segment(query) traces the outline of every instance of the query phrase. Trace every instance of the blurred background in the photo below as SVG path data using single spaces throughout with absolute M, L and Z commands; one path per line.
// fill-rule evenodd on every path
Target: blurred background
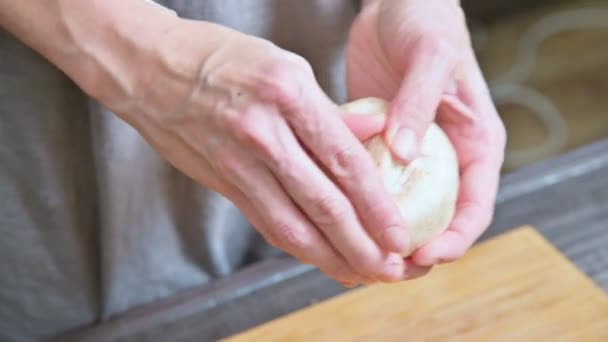
M 608 1 L 570 0 L 528 1 L 524 0 L 462 0 L 466 10 L 476 52 L 507 130 L 508 140 L 504 172 L 512 171 L 534 162 L 560 155 L 578 147 L 597 141 L 608 136 Z

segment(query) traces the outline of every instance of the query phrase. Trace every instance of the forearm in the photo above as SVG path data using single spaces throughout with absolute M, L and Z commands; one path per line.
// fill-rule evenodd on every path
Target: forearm
M 150 22 L 155 18 L 170 15 L 140 0 L 117 0 L 113 1 L 95 0 L 80 1 L 76 0 L 0 0 L 0 25 L 62 70 L 87 92 L 96 96 L 105 97 L 115 95 L 103 93 L 110 92 L 126 91 L 132 86 L 128 84 L 133 69 L 126 65 L 138 58 L 130 42 L 132 36 L 139 36 L 138 47 L 151 43 L 145 41 L 153 27 Z M 129 13 L 139 13 L 138 18 L 128 18 Z M 121 80 L 117 75 L 124 76 Z
M 188 81 L 183 78 L 195 78 L 197 69 L 219 35 L 220 27 L 207 23 L 186 21 L 177 17 L 171 12 L 141 0 L 0 0 L 0 25 L 59 68 L 88 94 L 119 111 L 140 111 L 137 107 L 153 105 L 149 102 L 170 100 L 156 99 L 147 85 L 156 83 L 168 87 L 181 87 L 178 92 L 187 92 Z M 193 25 L 197 27 L 197 38 L 183 31 L 191 29 Z M 199 39 L 199 43 L 189 45 L 184 37 Z M 174 84 L 164 79 L 173 77 Z M 171 76 L 162 75 L 163 71 Z

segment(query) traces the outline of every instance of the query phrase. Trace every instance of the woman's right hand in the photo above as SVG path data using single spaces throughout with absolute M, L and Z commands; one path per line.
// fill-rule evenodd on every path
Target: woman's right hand
M 346 285 L 379 281 L 397 281 L 411 275 L 402 258 L 395 253 L 405 248 L 408 236 L 398 209 L 385 189 L 373 162 L 356 135 L 357 130 L 349 128 L 337 105 L 328 98 L 317 83 L 310 65 L 302 58 L 264 40 L 207 23 L 185 21 L 159 41 L 161 54 L 152 59 L 157 62 L 142 65 L 137 95 L 137 110 L 117 111 L 142 134 L 162 156 L 180 170 L 201 184 L 221 193 L 235 203 L 266 240 L 272 245 L 287 252 L 302 262 L 315 265 L 323 272 Z M 376 121 L 361 124 L 368 134 L 382 130 L 384 123 Z M 206 35 L 215 37 L 212 42 L 200 43 Z

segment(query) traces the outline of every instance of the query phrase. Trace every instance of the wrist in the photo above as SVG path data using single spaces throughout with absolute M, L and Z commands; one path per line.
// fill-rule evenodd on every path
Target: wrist
M 123 0 L 114 5 L 107 5 L 105 0 L 92 0 L 101 3 L 98 8 L 93 8 L 91 21 L 79 17 L 77 7 L 74 17 L 77 22 L 72 36 L 76 46 L 80 46 L 84 63 L 78 63 L 72 75 L 82 75 L 77 82 L 85 91 L 106 105 L 123 119 L 135 125 L 139 119 L 160 113 L 168 113 L 176 111 L 190 96 L 193 88 L 197 86 L 202 65 L 208 56 L 236 32 L 224 27 L 209 22 L 188 20 L 177 17 L 174 12 L 147 0 Z M 81 3 L 81 0 L 62 0 L 67 3 Z M 86 69 L 87 62 L 94 67 Z M 131 14 L 138 13 L 137 17 Z
M 108 98 L 121 87 L 124 92 L 130 88 L 131 77 L 137 68 L 137 63 L 140 58 L 138 51 L 149 49 L 161 32 L 176 19 L 175 15 L 159 6 L 150 4 L 144 0 L 86 0 L 11 1 L 0 0 L 0 25 L 17 38 L 51 62 L 77 83 L 86 93 L 98 98 Z
M 18 1 L 0 0 L 0 25 L 60 69 L 86 93 L 122 116 L 135 115 L 148 107 L 158 106 L 160 111 L 171 105 L 165 98 L 177 98 L 182 93 L 187 93 L 198 75 L 198 69 L 205 58 L 224 39 L 227 29 L 209 23 L 190 21 L 179 18 L 172 12 L 147 0 L 88 0 Z M 173 93 L 163 96 L 154 96 L 164 91 Z
M 127 99 L 133 97 L 138 87 L 139 74 L 149 67 L 148 54 L 154 50 L 158 40 L 162 39 L 163 34 L 180 20 L 172 12 L 143 0 L 90 0 L 86 1 L 76 0 L 57 0 L 53 15 L 58 21 L 59 32 L 48 40 L 50 46 L 39 49 L 47 58 L 61 69 L 81 87 L 86 93 L 111 107 L 120 103 L 125 103 Z
M 131 78 L 133 87 L 130 96 L 125 97 L 121 108 L 116 108 L 115 112 L 134 125 L 140 118 L 159 113 L 173 113 L 180 110 L 181 106 L 188 101 L 196 87 L 200 86 L 200 77 L 205 62 L 211 58 L 214 52 L 227 42 L 236 34 L 240 33 L 219 25 L 207 22 L 181 19 L 169 26 L 158 35 L 152 35 L 152 40 L 149 45 L 139 46 L 145 50 L 138 52 L 141 57 L 135 64 Z

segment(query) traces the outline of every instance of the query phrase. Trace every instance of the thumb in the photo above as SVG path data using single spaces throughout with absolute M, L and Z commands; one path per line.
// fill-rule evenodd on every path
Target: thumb
M 408 58 L 403 70 L 403 79 L 399 89 L 389 108 L 385 138 L 387 144 L 397 159 L 408 162 L 415 158 L 418 153 L 420 142 L 429 126 L 434 120 L 442 96 L 452 78 L 456 59 L 450 57 L 454 54 L 445 54 L 438 51 L 442 49 L 433 48 L 421 43 L 418 47 Z
M 386 117 L 383 115 L 365 115 L 348 113 L 343 113 L 342 118 L 347 126 L 360 141 L 364 141 L 369 139 L 376 135 L 381 134 L 384 129 L 386 121 Z

